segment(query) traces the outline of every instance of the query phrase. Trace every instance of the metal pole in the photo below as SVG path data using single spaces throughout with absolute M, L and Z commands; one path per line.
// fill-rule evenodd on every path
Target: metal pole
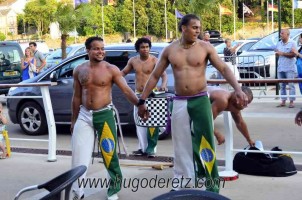
M 222 27 L 221 18 L 221 7 L 219 3 L 219 15 L 220 29 L 220 35 L 221 33 L 221 25 Z
M 269 33 L 269 10 L 268 12 L 269 8 L 269 4 L 267 0 L 267 33 Z
M 244 10 L 244 3 L 242 3 L 242 10 L 243 24 L 243 34 L 245 34 L 244 27 L 244 13 L 245 15 Z
M 235 41 L 236 39 L 236 34 L 235 36 L 236 32 L 236 21 L 235 16 L 236 12 L 235 9 L 236 11 L 235 6 L 236 8 L 235 4 L 235 0 L 233 0 L 233 4 L 234 6 L 233 10 L 234 14 L 233 12 L 234 23 L 233 21 L 234 25 L 234 37 L 233 35 L 234 39 Z
M 295 4 L 294 6 L 295 2 L 294 1 L 296 0 L 292 0 L 292 28 L 295 28 L 295 21 L 294 17 L 295 18 L 294 14 L 294 10 Z
M 133 1 L 133 25 L 134 31 L 133 29 L 134 39 L 136 38 L 136 26 L 135 13 L 135 4 L 134 0 Z
M 168 40 L 168 33 L 167 20 L 167 4 L 166 6 L 167 1 L 165 0 L 165 6 L 164 4 L 165 8 L 165 24 L 166 38 L 166 43 Z
M 273 8 L 274 10 L 273 0 L 271 0 L 271 5 L 272 9 L 271 7 L 272 21 L 272 32 L 274 32 L 274 14 L 273 16 L 274 13 Z
M 102 37 L 105 42 L 104 35 L 104 3 L 102 0 Z
M 47 122 L 49 134 L 48 153 L 48 161 L 50 162 L 54 162 L 57 160 L 56 157 L 56 127 L 55 122 L 52 105 L 50 97 L 49 90 L 48 86 L 40 86 L 43 99 L 43 103 L 45 111 Z
M 175 7 L 175 34 L 177 40 L 178 38 L 178 22 L 176 12 L 177 9 Z
M 280 40 L 281 28 L 281 4 L 280 0 L 278 0 L 278 36 L 279 40 L 278 41 Z M 275 75 L 277 80 L 278 77 L 277 76 L 278 72 L 277 74 L 278 61 L 276 56 L 276 66 L 275 73 L 276 71 Z M 279 84 L 276 84 L 276 95 L 279 95 Z

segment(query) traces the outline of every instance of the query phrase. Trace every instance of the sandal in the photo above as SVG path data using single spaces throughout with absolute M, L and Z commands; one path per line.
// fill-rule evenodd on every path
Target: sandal
M 291 104 L 287 107 L 290 108 L 294 108 L 295 107 L 294 104 Z
M 285 107 L 287 105 L 282 103 L 276 106 L 277 107 Z

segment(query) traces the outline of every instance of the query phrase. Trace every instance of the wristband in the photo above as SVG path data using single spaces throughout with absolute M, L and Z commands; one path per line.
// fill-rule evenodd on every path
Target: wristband
M 145 100 L 140 98 L 138 101 L 137 106 L 144 105 L 145 104 Z

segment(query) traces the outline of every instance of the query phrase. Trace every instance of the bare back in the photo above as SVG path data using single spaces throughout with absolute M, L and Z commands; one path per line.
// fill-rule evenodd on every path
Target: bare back
M 111 103 L 112 99 L 111 91 L 113 83 L 113 75 L 114 77 L 113 71 L 116 67 L 104 61 L 103 61 L 93 65 L 92 67 L 91 62 L 84 63 L 76 68 L 75 76 L 75 82 L 77 79 L 80 88 L 81 94 L 81 104 L 88 109 L 95 110 L 102 108 L 107 105 Z
M 206 90 L 207 85 L 205 76 L 207 61 L 208 63 L 208 49 L 210 44 L 206 43 L 203 41 L 198 40 L 195 45 L 187 49 L 182 48 L 179 44 L 179 41 L 176 41 L 170 45 L 167 49 L 167 58 L 172 67 L 174 75 L 176 95 L 193 95 Z
M 141 92 L 143 91 L 144 87 L 150 76 L 152 72 L 155 67 L 157 60 L 157 59 L 155 56 L 151 55 L 150 54 L 148 59 L 144 61 L 140 59 L 140 56 L 136 56 L 131 58 L 129 62 L 130 66 L 131 65 L 135 72 L 136 91 Z

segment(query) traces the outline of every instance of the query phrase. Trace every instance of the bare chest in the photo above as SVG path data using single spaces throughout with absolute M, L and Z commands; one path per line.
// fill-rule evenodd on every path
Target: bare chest
M 82 86 L 89 86 L 93 85 L 98 86 L 105 86 L 109 84 L 111 84 L 112 80 L 109 70 L 101 69 L 85 69 L 80 71 L 78 77 L 79 81 Z
M 151 62 L 145 62 L 139 61 L 135 63 L 134 62 L 133 68 L 134 66 L 134 70 L 137 75 L 141 74 L 142 75 L 150 75 L 153 70 L 155 66 L 155 63 Z
M 180 68 L 184 66 L 196 67 L 205 66 L 205 65 L 207 62 L 206 53 L 199 49 L 199 51 L 197 51 L 192 48 L 193 49 L 187 50 L 179 50 L 173 53 L 169 56 L 169 60 L 170 62 L 174 67 L 175 68 Z

